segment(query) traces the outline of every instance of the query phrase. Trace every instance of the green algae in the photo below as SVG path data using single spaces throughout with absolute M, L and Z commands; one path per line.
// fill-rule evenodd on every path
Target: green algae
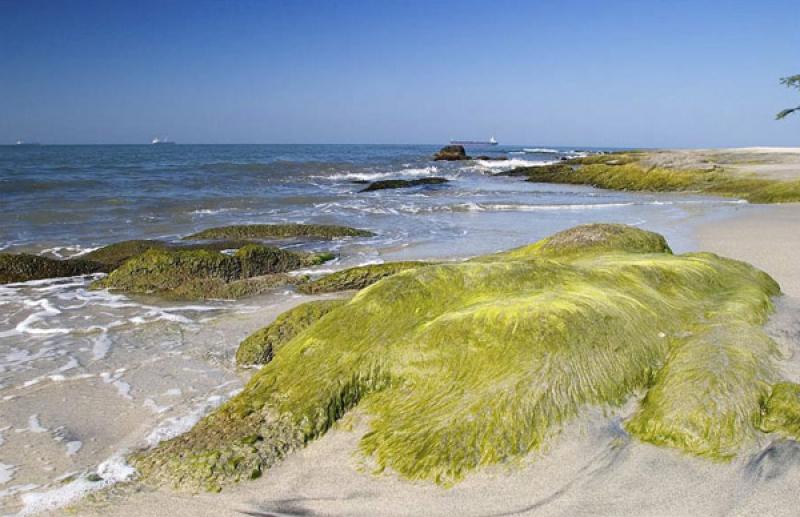
M 240 343 L 236 353 L 236 362 L 240 365 L 256 365 L 265 364 L 272 360 L 273 356 L 282 346 L 318 320 L 327 313 L 344 304 L 345 300 L 320 300 L 304 303 L 282 314 L 271 324 L 253 333 Z
M 304 237 L 327 239 L 333 239 L 347 237 L 365 237 L 374 236 L 373 232 L 344 226 L 311 224 L 255 224 L 251 225 L 237 225 L 212 228 L 184 237 L 187 240 L 239 239 L 258 239 Z
M 253 243 L 249 241 L 239 240 L 234 241 L 228 240 L 218 241 L 199 244 L 177 244 L 165 241 L 155 240 L 127 240 L 105 246 L 84 255 L 84 259 L 99 263 L 104 266 L 104 272 L 109 272 L 119 267 L 127 260 L 141 254 L 150 249 L 167 250 L 196 250 L 219 251 L 231 249 L 237 249 Z
M 89 274 L 103 271 L 102 265 L 93 261 L 82 259 L 59 260 L 32 254 L 20 254 L 0 253 L 0 284 L 29 281 L 33 280 Z
M 329 274 L 319 279 L 299 285 L 297 289 L 301 292 L 308 294 L 318 294 L 362 289 L 382 279 L 400 272 L 425 266 L 431 264 L 426 262 L 404 261 L 354 267 Z
M 551 165 L 518 168 L 501 174 L 509 176 L 524 176 L 531 182 L 588 185 L 606 189 L 630 191 L 705 193 L 744 199 L 753 203 L 779 203 L 800 201 L 800 181 L 781 180 L 730 173 L 721 168 L 699 169 L 684 169 L 648 166 L 642 162 L 647 153 L 626 152 L 578 158 Z
M 185 434 L 131 458 L 146 481 L 193 489 L 220 489 L 224 484 L 259 475 L 297 448 L 325 433 L 344 413 L 357 406 L 369 419 L 370 431 L 362 437 L 359 448 L 380 470 L 391 469 L 405 478 L 431 480 L 447 486 L 482 466 L 513 462 L 540 448 L 587 405 L 615 406 L 646 392 L 638 411 L 626 425 L 631 433 L 641 439 L 706 457 L 726 459 L 742 448 L 761 426 L 762 407 L 774 380 L 774 346 L 760 329 L 772 307 L 770 298 L 780 291 L 770 276 L 744 263 L 703 252 L 673 256 L 662 237 L 636 228 L 593 224 L 558 234 L 534 245 L 465 262 L 428 265 L 395 273 L 358 292 L 354 298 L 321 318 L 285 344 L 237 395 Z
M 257 294 L 278 286 L 298 282 L 298 280 L 283 273 L 297 268 L 320 264 L 332 258 L 329 253 L 303 254 L 255 244 L 242 246 L 233 256 L 204 249 L 184 250 L 162 249 L 152 248 L 128 260 L 105 278 L 92 283 L 92 288 L 107 288 L 135 294 L 153 294 L 174 299 L 238 298 Z
M 763 411 L 764 415 L 761 424 L 761 430 L 765 432 L 775 432 L 796 440 L 800 440 L 800 385 L 788 382 L 782 382 L 774 385 L 769 396 L 764 405 Z

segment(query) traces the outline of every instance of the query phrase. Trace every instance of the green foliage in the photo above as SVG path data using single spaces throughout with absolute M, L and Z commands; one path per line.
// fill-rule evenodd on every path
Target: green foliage
M 792 75 L 794 76 L 785 77 L 780 79 L 780 83 L 788 87 L 800 89 L 800 75 Z M 785 109 L 781 111 L 776 115 L 776 119 L 780 120 L 793 113 L 800 110 L 800 106 L 796 106 L 798 107 Z
M 255 332 L 241 342 L 236 353 L 236 362 L 240 365 L 256 365 L 265 364 L 272 360 L 273 356 L 281 347 L 323 316 L 338 307 L 344 304 L 346 300 L 318 300 L 302 304 L 282 314 L 271 324 Z
M 102 265 L 95 262 L 83 259 L 61 260 L 30 254 L 18 254 L 0 253 L 0 284 L 78 275 L 94 273 L 104 270 Z
M 110 288 L 130 293 L 151 294 L 176 299 L 236 298 L 257 294 L 271 288 L 297 281 L 282 273 L 301 267 L 318 264 L 331 258 L 330 254 L 303 254 L 255 244 L 248 244 L 239 249 L 234 255 L 200 249 L 193 250 L 151 249 L 128 260 L 107 277 L 92 284 L 92 288 Z
M 236 396 L 185 434 L 132 458 L 146 480 L 189 488 L 219 489 L 223 484 L 260 474 L 294 449 L 321 435 L 355 405 L 369 417 L 370 432 L 363 436 L 359 448 L 382 469 L 389 468 L 407 478 L 433 480 L 446 486 L 481 466 L 511 462 L 540 447 L 586 405 L 616 405 L 651 388 L 628 429 L 643 439 L 723 460 L 738 451 L 759 424 L 761 402 L 773 377 L 772 344 L 759 329 L 771 308 L 770 297 L 780 292 L 773 279 L 749 265 L 706 253 L 672 256 L 662 237 L 630 227 L 596 225 L 565 232 L 535 245 L 462 263 L 435 264 L 396 273 L 360 291 L 354 298 L 289 340 Z
M 339 271 L 325 276 L 317 280 L 299 285 L 297 289 L 301 292 L 308 294 L 317 294 L 362 289 L 388 276 L 407 270 L 426 266 L 430 263 L 422 262 L 406 261 L 360 266 Z
M 327 239 L 332 239 L 346 237 L 365 237 L 374 236 L 372 232 L 343 226 L 308 224 L 256 224 L 252 225 L 240 225 L 212 228 L 190 235 L 184 238 L 188 240 L 239 239 L 264 239 L 275 238 L 308 237 Z

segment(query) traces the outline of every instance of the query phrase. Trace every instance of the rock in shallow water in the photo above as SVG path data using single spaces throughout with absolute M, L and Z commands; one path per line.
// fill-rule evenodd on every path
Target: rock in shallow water
M 240 239 L 259 239 L 305 237 L 325 239 L 332 239 L 346 237 L 365 237 L 374 236 L 373 232 L 344 226 L 311 224 L 255 224 L 251 225 L 236 225 L 212 228 L 184 237 L 187 240 Z
M 93 283 L 91 288 L 107 288 L 135 294 L 154 294 L 171 299 L 188 299 L 237 298 L 258 294 L 268 289 L 301 281 L 283 274 L 294 269 L 320 264 L 334 257 L 328 253 L 303 254 L 255 244 L 250 244 L 241 248 L 233 255 L 201 249 L 193 250 L 151 249 L 127 261 L 107 277 Z
M 89 274 L 104 271 L 103 265 L 92 261 L 81 259 L 61 260 L 30 254 L 20 254 L 0 253 L 0 284 L 29 281 L 33 280 Z
M 438 161 L 451 161 L 470 160 L 471 158 L 467 155 L 463 145 L 449 145 L 442 148 L 434 155 L 433 160 Z
M 271 362 L 255 374 L 242 392 L 199 423 L 191 431 L 131 458 L 147 481 L 189 488 L 219 489 L 224 483 L 255 477 L 297 448 L 326 432 L 337 419 L 355 407 L 369 416 L 371 431 L 362 437 L 359 449 L 381 468 L 389 468 L 405 477 L 451 484 L 478 467 L 510 461 L 538 448 L 586 405 L 617 405 L 644 391 L 645 395 L 636 414 L 626 424 L 629 432 L 642 440 L 713 458 L 730 458 L 758 432 L 763 404 L 778 379 L 773 363 L 777 348 L 760 328 L 772 308 L 770 297 L 780 293 L 771 277 L 747 264 L 706 253 L 672 255 L 662 236 L 621 225 L 590 225 L 562 232 L 529 246 L 460 263 L 435 264 L 396 273 L 360 291 L 353 299 L 320 318 L 281 347 Z
M 371 183 L 359 192 L 367 192 L 379 190 L 390 189 L 408 188 L 412 187 L 430 185 L 441 185 L 449 182 L 449 179 L 438 177 L 430 177 L 411 180 L 384 180 Z

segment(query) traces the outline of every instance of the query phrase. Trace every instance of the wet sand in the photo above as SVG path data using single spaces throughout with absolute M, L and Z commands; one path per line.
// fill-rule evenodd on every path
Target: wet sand
M 82 502 L 72 510 L 85 515 L 220 515 L 548 515 L 644 515 L 648 516 L 701 515 L 796 515 L 796 488 L 800 482 L 800 444 L 765 434 L 735 461 L 720 464 L 630 439 L 621 424 L 635 406 L 635 399 L 624 408 L 604 411 L 595 408 L 567 426 L 545 451 L 529 455 L 524 464 L 483 470 L 451 488 L 402 480 L 390 473 L 373 474 L 356 451 L 365 426 L 356 416 L 352 431 L 340 426 L 291 456 L 259 480 L 238 484 L 218 494 L 185 494 L 163 489 L 154 491 L 137 485 L 119 486 L 95 500 Z M 785 352 L 781 367 L 788 378 L 800 381 L 800 323 L 797 317 L 800 298 L 800 272 L 795 255 L 800 248 L 800 205 L 760 207 L 748 206 L 734 216 L 701 225 L 695 235 L 695 247 L 753 263 L 773 275 L 785 291 L 767 328 Z

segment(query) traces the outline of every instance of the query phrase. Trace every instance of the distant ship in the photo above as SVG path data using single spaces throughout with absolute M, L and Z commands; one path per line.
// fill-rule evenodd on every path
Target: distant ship
M 25 142 L 21 140 L 17 140 L 15 144 L 15 145 L 20 146 L 37 146 L 41 144 L 37 142 Z
M 157 137 L 151 141 L 152 146 L 153 145 L 161 145 L 174 144 L 176 143 L 165 138 L 163 140 Z
M 466 145 L 488 145 L 493 146 L 498 145 L 498 142 L 493 135 L 488 141 L 483 141 L 461 140 L 451 140 L 450 142 L 451 144 Z

